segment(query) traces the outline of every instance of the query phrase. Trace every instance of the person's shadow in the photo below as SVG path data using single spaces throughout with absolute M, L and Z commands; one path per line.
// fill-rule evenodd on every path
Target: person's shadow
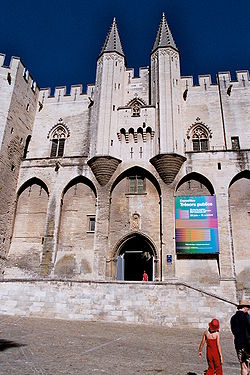
M 9 340 L 4 339 L 0 339 L 0 351 L 4 351 L 10 348 L 17 347 L 25 346 L 27 344 L 23 344 L 19 343 Z

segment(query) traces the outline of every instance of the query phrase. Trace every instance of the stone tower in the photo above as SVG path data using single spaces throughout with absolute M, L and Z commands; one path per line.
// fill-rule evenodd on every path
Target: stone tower
M 169 27 L 164 12 L 160 24 L 151 54 L 151 87 L 152 103 L 156 109 L 156 125 L 158 133 L 158 156 L 152 159 L 152 163 L 156 168 L 165 182 L 170 183 L 176 175 L 184 160 L 183 155 L 183 137 L 181 129 L 181 105 L 180 64 L 179 53 Z
M 117 153 L 117 145 L 112 135 L 116 134 L 117 118 L 117 108 L 123 104 L 124 75 L 125 67 L 125 58 L 115 18 L 108 33 L 97 62 L 96 82 L 95 89 L 92 124 L 93 130 L 92 147 L 89 155 L 93 157 L 89 163 L 99 183 L 103 185 L 108 181 L 118 165 L 120 161 L 114 157 Z
M 0 113 L 0 174 L 1 178 L 0 199 L 0 266 L 6 258 L 11 241 L 15 208 L 16 191 L 21 161 L 27 152 L 28 144 L 31 138 L 37 105 L 38 97 L 38 88 L 19 58 L 13 57 L 8 67 L 4 65 L 5 56 L 0 54 L 0 83 L 1 97 L 4 98 L 1 102 Z

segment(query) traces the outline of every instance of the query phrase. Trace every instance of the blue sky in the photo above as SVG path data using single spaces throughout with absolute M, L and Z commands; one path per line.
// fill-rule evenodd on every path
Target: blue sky
M 83 84 L 83 92 L 87 91 L 85 85 L 95 83 L 96 60 L 103 44 L 114 17 L 116 17 L 119 31 L 128 67 L 139 68 L 137 67 L 150 65 L 150 53 L 163 11 L 168 22 L 181 56 L 181 72 L 182 76 L 188 75 L 211 74 L 214 82 L 216 73 L 220 71 L 230 71 L 233 77 L 236 70 L 250 70 L 250 0 L 127 0 L 44 0 L 40 1 L 32 0 L 15 0 L 2 2 L 1 6 L 0 23 L 1 27 L 0 38 L 0 52 L 6 54 L 7 64 L 11 55 L 20 57 L 40 87 L 52 87 L 65 85 L 69 88 L 71 84 Z

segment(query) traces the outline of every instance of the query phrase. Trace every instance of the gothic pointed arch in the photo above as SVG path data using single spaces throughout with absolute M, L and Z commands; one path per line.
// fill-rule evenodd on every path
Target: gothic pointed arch
M 90 187 L 93 192 L 94 192 L 96 198 L 97 194 L 96 189 L 93 183 L 89 179 L 84 176 L 78 176 L 74 178 L 65 186 L 64 190 L 63 188 L 62 198 L 68 190 L 69 189 L 73 186 L 79 183 L 83 183 Z
M 208 178 L 201 174 L 196 172 L 191 172 L 182 178 L 177 185 L 175 193 L 175 195 L 213 195 L 215 194 L 214 189 L 212 184 L 209 180 Z
M 146 271 L 149 281 L 153 281 L 154 276 L 158 273 L 157 267 L 158 263 L 158 255 L 156 249 L 156 245 L 151 237 L 145 234 L 134 231 L 122 237 L 115 245 L 113 251 L 112 259 L 115 260 L 116 274 L 116 279 L 121 280 L 126 280 L 141 281 L 143 272 Z
M 142 275 L 140 273 L 144 263 L 149 273 L 149 280 L 152 280 L 153 274 L 157 279 L 159 275 L 158 265 L 153 262 L 157 256 L 156 253 L 159 255 L 161 244 L 160 234 L 161 230 L 161 188 L 155 176 L 149 171 L 139 166 L 134 166 L 123 171 L 116 179 L 113 183 L 110 193 L 109 230 L 108 236 L 109 240 L 109 251 L 108 255 L 109 259 L 114 259 L 114 249 L 121 240 L 123 249 L 120 253 L 121 257 L 124 253 L 126 266 L 125 277 L 126 280 L 141 280 Z M 108 272 L 114 279 L 116 271 L 116 260 L 113 260 L 115 263 L 112 263 Z M 146 253 L 150 253 L 150 259 L 148 263 L 144 261 L 141 257 L 147 257 Z M 151 242 L 154 243 L 154 250 L 152 250 Z M 119 263 L 124 261 L 120 258 Z M 138 268 L 140 271 L 138 275 Z
M 210 147 L 209 146 L 209 141 L 212 137 L 212 132 L 209 127 L 202 122 L 199 117 L 197 117 L 195 123 L 193 123 L 188 129 L 186 134 L 188 141 L 189 139 L 192 144 L 192 151 L 208 151 Z
M 137 231 L 133 231 L 133 232 L 127 234 L 121 237 L 117 242 L 114 247 L 113 252 L 113 257 L 116 258 L 121 253 L 122 245 L 128 241 L 129 240 L 137 237 L 142 238 L 145 240 L 145 241 L 149 246 L 152 252 L 153 256 L 157 259 L 158 255 L 156 249 L 156 245 L 153 240 L 152 238 L 144 233 L 138 233 Z
M 18 189 L 17 196 L 19 197 L 25 189 L 30 187 L 35 184 L 40 186 L 43 190 L 44 189 L 48 196 L 49 196 L 49 191 L 47 185 L 40 179 L 36 177 L 32 177 L 34 178 L 31 178 L 22 184 L 20 188 Z
M 57 123 L 51 129 L 48 134 L 47 138 L 49 138 L 51 142 L 51 146 L 50 157 L 61 157 L 64 155 L 64 151 L 66 139 L 70 136 L 70 131 L 66 124 L 64 122 L 62 118 L 60 118 Z
M 70 181 L 65 187 L 62 192 L 59 227 L 58 232 L 58 237 L 57 252 L 55 262 L 54 274 L 59 277 L 69 277 L 79 276 L 83 279 L 91 277 L 92 271 L 93 262 L 96 215 L 96 189 L 93 183 L 87 178 L 83 176 L 77 176 Z
M 241 179 L 243 178 L 248 179 L 250 180 L 250 172 L 249 170 L 246 170 L 242 171 L 233 177 L 229 184 L 229 188 L 236 182 Z
M 154 185 L 158 192 L 159 196 L 161 196 L 161 189 L 159 184 L 156 178 L 150 172 L 143 168 L 139 166 L 136 166 L 129 168 L 121 173 L 113 183 L 111 189 L 111 195 L 112 193 L 112 192 L 118 183 L 123 179 L 130 176 L 141 176 L 144 178 L 146 178 L 151 181 L 153 185 Z
M 25 275 L 26 272 L 31 272 L 33 275 L 41 273 L 41 256 L 43 249 L 45 237 L 47 213 L 48 208 L 49 192 L 46 184 L 38 178 L 34 177 L 24 183 L 19 189 L 17 193 L 17 201 L 15 213 L 15 218 L 9 255 L 9 267 L 13 266 L 19 269 L 20 274 Z

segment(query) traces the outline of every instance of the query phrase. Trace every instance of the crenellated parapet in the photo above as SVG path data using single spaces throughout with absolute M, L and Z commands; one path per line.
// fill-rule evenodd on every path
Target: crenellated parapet
M 39 101 L 42 105 L 48 102 L 52 103 L 71 102 L 88 101 L 89 106 L 91 106 L 93 102 L 93 98 L 95 89 L 95 85 L 88 85 L 87 88 L 87 93 L 83 93 L 83 89 L 81 84 L 77 85 L 72 85 L 70 88 L 70 92 L 68 95 L 66 86 L 60 86 L 55 88 L 53 96 L 51 93 L 51 88 L 44 88 L 40 89 L 39 97 Z
M 217 83 L 219 82 L 221 87 L 228 88 L 229 86 L 234 87 L 243 87 L 250 86 L 249 71 L 247 70 L 242 70 L 240 71 L 236 71 L 236 81 L 233 80 L 232 81 L 230 72 L 219 72 L 217 76 Z
M 182 93 L 184 101 L 188 100 L 189 90 L 197 92 L 216 91 L 220 88 L 220 92 L 226 94 L 230 96 L 234 89 L 243 89 L 250 88 L 249 74 L 248 70 L 243 70 L 241 71 L 236 71 L 236 80 L 232 80 L 231 75 L 229 71 L 223 72 L 219 72 L 216 76 L 216 83 L 212 83 L 211 75 L 198 75 L 198 84 L 196 85 L 194 84 L 194 80 L 192 76 L 181 77 L 181 83 Z
M 6 78 L 9 84 L 11 84 L 13 77 L 17 75 L 16 74 L 19 65 L 22 70 L 22 74 L 23 78 L 27 83 L 27 84 L 31 89 L 33 92 L 37 92 L 38 88 L 36 81 L 31 76 L 29 71 L 24 65 L 19 57 L 12 56 L 9 65 L 5 65 L 6 59 L 6 55 L 4 54 L 0 54 L 0 66 L 1 72 L 6 71 Z
M 241 71 L 236 71 L 236 80 L 232 80 L 230 71 L 223 72 L 219 72 L 216 76 L 216 82 L 215 84 L 212 82 L 211 75 L 199 75 L 198 78 L 198 84 L 196 85 L 195 86 L 193 76 L 185 76 L 181 77 L 181 84 L 182 88 L 200 87 L 207 88 L 211 86 L 215 86 L 218 85 L 218 81 L 226 87 L 230 84 L 237 87 L 241 86 L 245 87 L 250 85 L 249 71 L 247 70 L 239 70 Z
M 0 54 L 0 67 L 3 68 L 10 70 L 16 69 L 21 60 L 20 59 L 19 57 L 12 56 L 10 62 L 8 66 L 6 64 L 5 66 L 6 55 L 4 54 Z

